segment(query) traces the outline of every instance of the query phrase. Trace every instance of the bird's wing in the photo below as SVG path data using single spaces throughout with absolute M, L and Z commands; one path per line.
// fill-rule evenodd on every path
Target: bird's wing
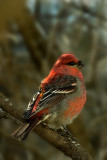
M 44 110 L 50 106 L 51 106 L 58 103 L 59 102 L 63 99 L 69 94 L 73 93 L 77 88 L 77 81 L 75 77 L 66 75 L 65 76 L 59 75 L 51 79 L 51 81 L 47 83 L 43 83 L 41 87 L 42 87 L 36 96 L 33 97 L 33 101 L 29 103 L 28 107 L 25 113 L 25 118 L 29 119 L 31 117 Z

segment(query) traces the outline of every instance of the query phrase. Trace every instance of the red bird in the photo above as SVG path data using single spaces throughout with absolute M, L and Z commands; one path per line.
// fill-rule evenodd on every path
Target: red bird
M 24 115 L 25 121 L 25 123 L 17 130 L 13 133 L 13 136 L 21 140 L 26 138 L 26 137 L 31 130 L 40 123 L 42 122 L 46 123 L 49 127 L 55 129 L 55 130 L 65 126 L 70 123 L 77 117 L 84 105 L 86 100 L 86 92 L 84 84 L 83 77 L 82 73 L 80 69 L 84 66 L 82 62 L 77 59 L 73 54 L 62 54 L 58 59 L 51 70 L 49 75 L 41 82 L 41 84 L 39 92 L 38 91 L 36 95 L 34 95 L 33 99 L 28 105 L 28 107 Z

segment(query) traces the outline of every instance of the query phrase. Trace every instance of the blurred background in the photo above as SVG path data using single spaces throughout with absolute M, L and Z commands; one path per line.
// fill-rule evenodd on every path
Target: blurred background
M 29 101 L 37 90 L 42 79 L 46 76 L 56 60 L 63 52 L 73 52 L 78 58 L 84 62 L 85 66 L 83 69 L 87 91 L 87 103 L 79 116 L 69 128 L 85 149 L 90 153 L 94 160 L 107 160 L 107 52 L 107 0 L 0 0 L 0 92 L 2 93 L 18 106 L 26 108 Z M 23 143 L 10 138 L 11 133 L 20 125 L 13 119 L 0 116 L 0 160 L 24 160 L 22 159 L 31 160 L 71 160 L 61 152 L 32 132 L 28 138 Z

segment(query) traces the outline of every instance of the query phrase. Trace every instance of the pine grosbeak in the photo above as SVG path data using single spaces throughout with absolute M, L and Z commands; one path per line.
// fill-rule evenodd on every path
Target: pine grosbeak
M 25 121 L 25 123 L 17 130 L 13 133 L 13 137 L 20 139 L 25 139 L 25 138 L 31 130 L 41 122 L 45 123 L 51 128 L 55 129 L 55 130 L 60 128 L 69 124 L 77 117 L 84 105 L 86 100 L 86 92 L 84 84 L 83 77 L 82 73 L 80 69 L 83 67 L 83 63 L 76 58 L 73 54 L 62 54 L 58 59 L 51 70 L 49 75 L 41 82 L 41 84 L 39 92 L 38 91 L 36 95 L 34 95 L 33 99 L 28 105 L 28 107 L 24 115 Z

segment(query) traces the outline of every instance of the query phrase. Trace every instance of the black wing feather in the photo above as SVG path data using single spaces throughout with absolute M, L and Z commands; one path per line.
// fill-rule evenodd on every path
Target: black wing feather
M 37 107 L 35 112 L 31 113 L 32 110 L 36 100 L 38 96 L 38 94 L 35 100 L 31 105 L 32 106 L 28 106 L 28 108 L 26 112 L 25 113 L 26 116 L 24 117 L 28 119 L 42 110 L 43 110 L 52 105 L 57 103 L 63 99 L 69 94 L 73 93 L 77 88 L 77 83 L 76 78 L 72 76 L 67 76 L 68 75 L 61 77 L 62 76 L 57 77 L 56 81 L 53 82 L 55 83 L 49 83 L 45 85 L 46 87 L 44 88 L 45 92 L 44 92 L 42 97 L 39 103 L 38 102 L 38 107 Z M 39 93 L 39 95 L 42 90 L 42 87 L 41 90 Z

